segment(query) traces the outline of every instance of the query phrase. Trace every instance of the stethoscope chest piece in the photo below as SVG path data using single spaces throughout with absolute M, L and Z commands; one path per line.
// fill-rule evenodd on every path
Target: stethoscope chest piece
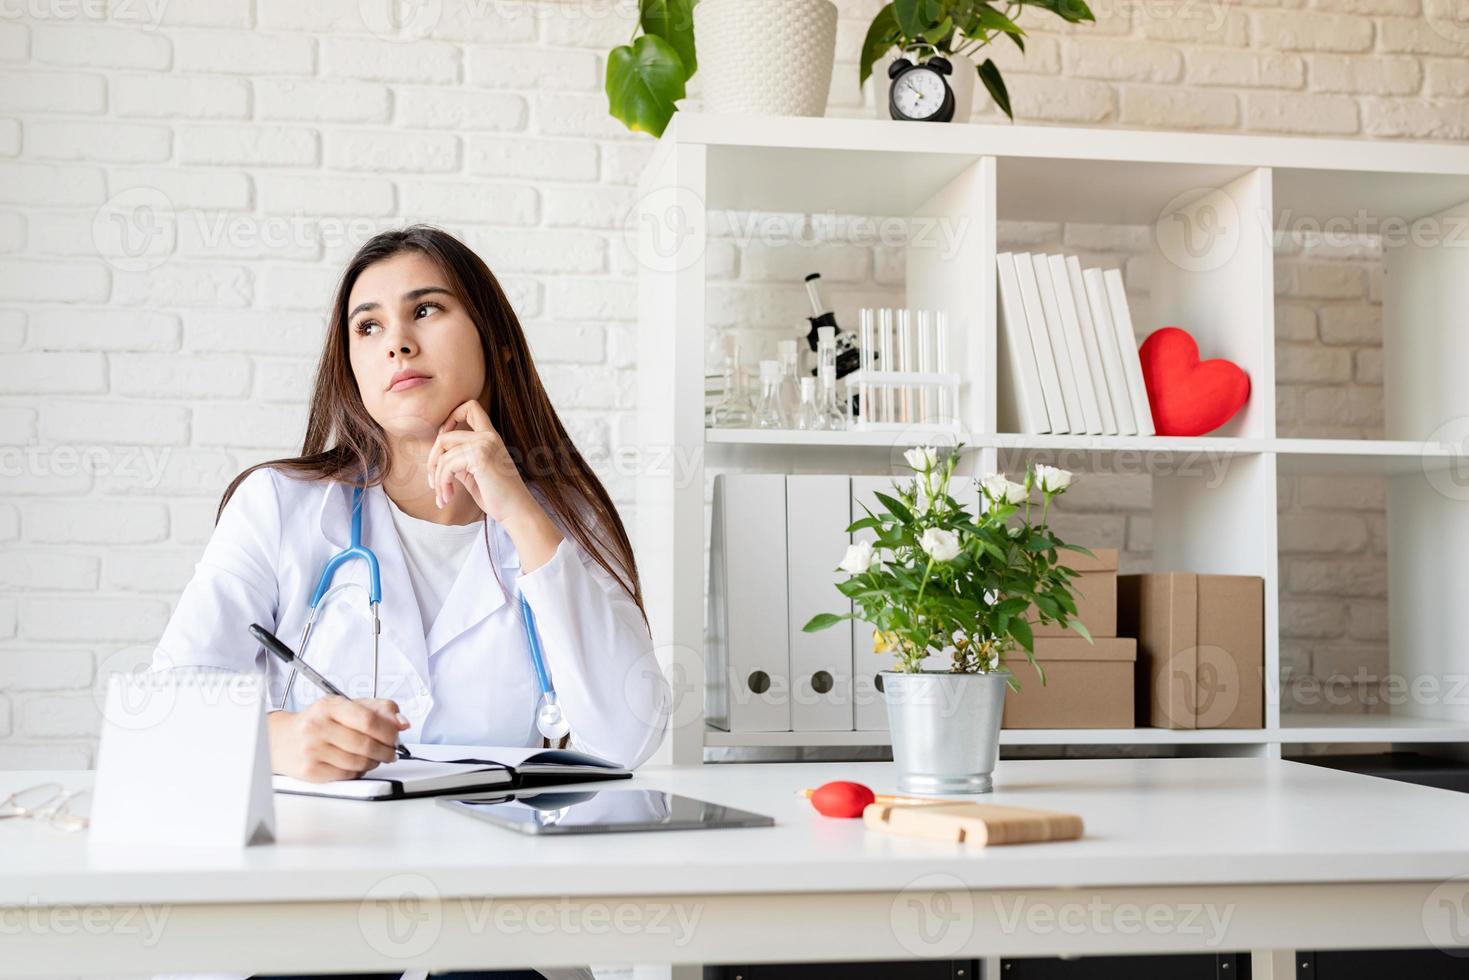
M 381 599 L 381 575 L 377 557 L 362 541 L 363 487 L 353 487 L 349 545 L 326 563 L 310 601 L 310 612 L 296 651 L 297 658 L 304 659 L 318 611 L 329 595 L 355 583 L 344 583 L 332 588 L 333 575 L 340 566 L 353 559 L 364 560 L 368 570 L 368 597 L 372 619 L 373 671 L 372 696 L 377 697 L 380 624 L 378 611 Z M 544 658 L 534 616 L 523 594 L 519 602 L 531 658 L 538 682 L 539 699 L 535 714 L 536 729 L 544 738 L 556 741 L 569 734 L 570 728 L 557 699 Z M 287 704 L 296 673 L 293 667 L 281 699 L 281 709 Z
M 544 660 L 534 616 L 528 603 L 522 594 L 519 601 L 532 661 L 537 675 L 540 698 L 535 717 L 537 729 L 544 738 L 557 741 L 569 733 L 569 726 L 558 703 Z

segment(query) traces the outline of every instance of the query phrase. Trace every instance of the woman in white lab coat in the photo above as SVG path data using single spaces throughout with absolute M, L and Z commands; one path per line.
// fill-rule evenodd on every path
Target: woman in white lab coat
M 632 767 L 646 761 L 662 739 L 669 714 L 670 692 L 654 658 L 629 539 L 605 490 L 570 440 L 545 392 L 517 317 L 492 273 L 470 249 L 440 229 L 416 226 L 375 236 L 351 259 L 335 296 L 300 455 L 250 467 L 225 490 L 214 532 L 156 650 L 154 668 L 188 665 L 267 673 L 273 710 L 267 719 L 273 770 L 311 780 L 351 777 L 392 759 L 397 741 L 503 746 L 541 746 L 534 718 L 540 695 L 520 608 L 523 596 L 533 612 L 550 677 L 570 728 L 570 746 Z M 348 544 L 353 486 L 364 486 L 362 542 L 378 556 L 381 570 L 380 642 L 375 690 L 371 623 L 365 589 L 347 586 L 324 601 L 303 658 L 353 698 L 324 697 L 300 675 L 287 687 L 287 671 L 246 630 L 258 622 L 294 646 L 307 619 L 309 599 L 326 562 Z M 368 581 L 364 561 L 340 565 L 334 583 Z

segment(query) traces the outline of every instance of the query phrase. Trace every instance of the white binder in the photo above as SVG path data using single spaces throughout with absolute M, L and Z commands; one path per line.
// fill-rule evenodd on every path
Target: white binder
M 1114 268 L 1101 271 L 1113 325 L 1116 334 L 1134 410 L 1139 435 L 1150 436 L 1156 434 L 1144 379 L 1141 373 L 1139 347 L 1130 313 L 1121 272 Z
M 1060 360 L 1053 346 L 1040 296 L 1035 264 L 1030 253 L 1015 253 L 1013 257 L 1017 281 L 1030 334 L 1044 401 L 1052 433 L 1061 434 L 1083 431 L 1083 424 L 1079 413 L 1074 420 L 1069 415 L 1060 380 Z
M 801 629 L 815 614 L 848 612 L 852 604 L 835 587 L 849 576 L 837 568 L 850 540 L 846 529 L 850 523 L 850 477 L 843 475 L 791 475 L 786 477 L 786 556 L 789 604 L 789 654 L 792 685 L 791 720 L 794 731 L 853 731 L 852 690 L 852 632 L 845 623 L 809 634 Z
M 1070 337 L 1074 336 L 1073 353 L 1079 345 L 1084 363 L 1079 377 L 1083 390 L 1090 388 L 1090 403 L 1099 408 L 1101 432 L 1106 435 L 1118 435 L 1118 424 L 1109 395 L 1099 347 L 1085 298 L 1084 287 L 1081 281 L 1079 260 L 1075 257 L 1053 255 L 1048 258 L 1062 316 Z M 1074 264 L 1077 277 L 1073 280 L 1070 268 Z
M 1061 381 L 1062 391 L 1073 433 L 1101 434 L 1101 417 L 1087 371 L 1085 356 L 1074 321 L 1068 322 L 1063 315 L 1048 258 L 1043 255 L 1034 255 L 1033 259 L 1044 314 L 1051 337 Z
M 786 567 L 786 476 L 779 474 L 720 474 L 715 477 L 712 513 L 707 651 L 706 718 L 710 725 L 730 731 L 791 731 L 787 572 Z
M 265 723 L 266 691 L 264 676 L 201 668 L 177 668 L 135 675 L 118 674 L 110 678 L 105 704 L 89 835 L 91 844 L 199 845 L 236 847 L 274 841 L 274 816 L 268 742 Z
M 1090 322 L 1096 334 L 1106 379 L 1108 395 L 1112 404 L 1120 435 L 1138 435 L 1138 430 L 1117 335 L 1113 327 L 1100 269 L 1081 270 L 1078 259 L 1068 258 L 1068 269 L 1076 292 L 1079 309 L 1087 309 Z
M 1017 277 L 1014 256 L 1007 251 L 997 255 L 999 313 L 998 336 L 1000 375 L 997 383 L 1000 432 L 1045 433 L 1053 430 L 1042 393 L 1040 376 Z

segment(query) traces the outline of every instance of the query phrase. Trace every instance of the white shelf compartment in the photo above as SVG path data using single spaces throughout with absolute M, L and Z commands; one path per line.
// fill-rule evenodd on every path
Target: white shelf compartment
M 716 209 L 873 214 L 955 219 L 956 248 L 908 248 L 905 305 L 950 310 L 953 364 L 965 383 L 960 421 L 976 472 L 1018 459 L 1073 451 L 1082 468 L 1108 454 L 1139 453 L 1150 462 L 1184 454 L 1216 454 L 1230 461 L 1221 481 L 1172 473 L 1153 476 L 1154 567 L 1258 575 L 1265 579 L 1266 676 L 1279 674 L 1278 474 L 1378 474 L 1388 477 L 1392 671 L 1440 675 L 1469 670 L 1469 605 L 1456 600 L 1469 589 L 1469 503 L 1456 487 L 1459 453 L 1431 439 L 1440 422 L 1469 416 L 1469 386 L 1459 383 L 1460 311 L 1469 305 L 1469 256 L 1457 249 L 1390 248 L 1384 311 L 1388 440 L 1278 439 L 1274 415 L 1274 263 L 1269 234 L 1284 217 L 1414 219 L 1469 207 L 1469 146 L 1045 127 L 953 125 L 926 128 L 920 142 L 909 125 L 884 120 L 753 118 L 680 113 L 657 146 L 639 188 L 644 206 L 697 203 L 689 261 L 640 263 L 639 434 L 644 445 L 677 451 L 694 465 L 648 469 L 638 477 L 637 551 L 656 645 L 670 674 L 693 691 L 703 690 L 704 467 L 723 464 L 785 472 L 899 471 L 901 448 L 936 437 L 865 431 L 817 433 L 705 430 L 703 390 L 707 286 L 700 217 Z M 995 222 L 1000 219 L 1199 226 L 1203 209 L 1231 216 L 1234 245 L 1217 260 L 1197 266 L 1155 242 L 1147 322 L 1185 325 L 1213 355 L 1233 359 L 1249 372 L 1257 397 L 1217 436 L 1192 440 L 999 434 L 996 419 Z M 1182 733 L 1129 730 L 1125 738 L 1165 739 L 1170 744 L 1253 738 L 1277 752 L 1280 741 L 1469 741 L 1469 708 L 1412 709 L 1451 717 L 1421 724 L 1412 716 L 1335 716 L 1317 723 L 1279 714 L 1278 685 L 1267 683 L 1266 728 L 1254 733 Z M 676 726 L 668 759 L 699 761 L 707 737 L 701 723 Z M 1123 735 L 1069 732 L 1006 734 L 1004 738 L 1079 744 Z M 866 744 L 872 733 L 780 734 L 803 744 Z M 718 745 L 765 736 L 709 733 Z M 638 226 L 643 237 L 662 227 L 656 211 Z

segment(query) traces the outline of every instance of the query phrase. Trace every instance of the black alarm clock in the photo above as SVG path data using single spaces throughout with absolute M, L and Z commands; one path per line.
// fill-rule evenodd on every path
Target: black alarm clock
M 940 56 L 934 56 L 918 64 L 905 57 L 896 58 L 889 67 L 889 103 L 890 115 L 894 120 L 945 122 L 952 121 L 955 109 L 955 96 L 946 76 L 953 73 L 952 63 Z

